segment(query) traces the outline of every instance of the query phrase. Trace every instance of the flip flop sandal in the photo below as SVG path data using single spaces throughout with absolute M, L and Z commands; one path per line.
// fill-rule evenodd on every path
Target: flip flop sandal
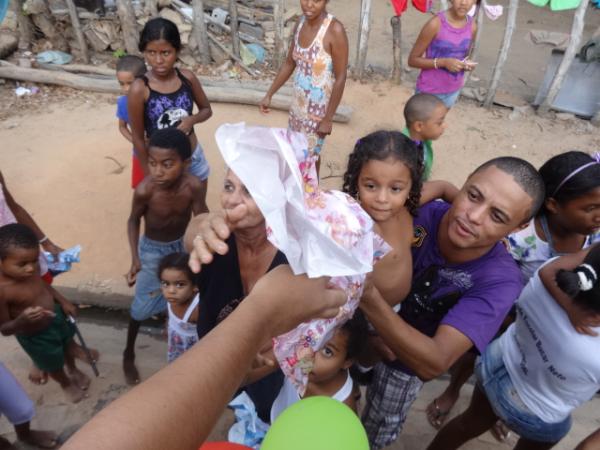
M 427 409 L 426 414 L 429 422 L 431 426 L 438 430 L 442 427 L 446 420 L 450 412 L 450 410 L 443 411 L 437 404 L 437 399 L 434 399 L 430 406 L 433 405 L 435 411 L 433 415 L 429 413 L 429 406 Z

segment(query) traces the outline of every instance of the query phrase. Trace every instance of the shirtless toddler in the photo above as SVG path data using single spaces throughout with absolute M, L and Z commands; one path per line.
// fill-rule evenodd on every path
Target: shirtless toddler
M 73 340 L 74 330 L 66 316 L 76 311 L 76 307 L 60 295 L 53 295 L 40 275 L 38 266 L 39 248 L 38 239 L 32 230 L 24 225 L 15 223 L 0 227 L 0 331 L 4 336 L 15 335 L 22 348 L 27 352 L 38 368 L 49 373 L 50 377 L 59 383 L 70 401 L 77 403 L 83 398 L 90 383 L 89 377 L 77 369 L 74 360 L 75 344 Z

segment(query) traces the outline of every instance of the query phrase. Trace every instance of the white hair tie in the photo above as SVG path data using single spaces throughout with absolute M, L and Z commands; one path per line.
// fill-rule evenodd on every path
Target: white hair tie
M 597 280 L 597 274 L 593 267 L 588 264 L 583 264 L 578 267 L 577 273 L 579 278 L 579 283 L 581 291 L 587 291 L 592 290 Z M 588 271 L 591 276 L 588 279 Z

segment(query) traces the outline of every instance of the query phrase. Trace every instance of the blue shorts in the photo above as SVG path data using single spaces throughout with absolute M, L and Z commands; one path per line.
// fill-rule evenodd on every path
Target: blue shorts
M 204 154 L 203 148 L 201 146 L 199 142 L 192 154 L 189 170 L 191 174 L 197 176 L 202 182 L 208 179 L 210 172 L 210 168 L 207 160 Z
M 555 443 L 561 440 L 569 431 L 573 422 L 570 416 L 558 423 L 548 423 L 543 421 L 530 410 L 523 402 L 514 387 L 503 361 L 500 343 L 496 340 L 491 343 L 480 358 L 476 361 L 475 369 L 478 385 L 486 395 L 495 413 L 506 425 L 510 429 L 523 438 L 533 441 Z
M 169 254 L 184 251 L 182 238 L 171 242 L 161 242 L 150 239 L 143 235 L 139 240 L 138 249 L 141 265 L 141 269 L 136 278 L 135 289 L 135 295 L 130 310 L 131 318 L 137 321 L 143 321 L 159 313 L 166 311 L 167 307 L 166 301 L 163 296 L 161 290 L 160 280 L 157 272 L 159 264 L 163 257 Z
M 461 91 L 461 89 L 458 90 L 450 93 L 430 93 L 430 94 L 435 96 L 441 100 L 445 105 L 448 109 L 451 109 L 454 105 L 458 99 Z M 425 93 L 418 90 L 416 90 L 415 93 Z

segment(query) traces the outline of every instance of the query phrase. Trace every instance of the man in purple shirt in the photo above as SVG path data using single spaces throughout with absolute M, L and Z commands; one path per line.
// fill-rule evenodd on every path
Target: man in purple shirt
M 522 159 L 502 156 L 485 163 L 471 174 L 451 205 L 444 202 L 431 202 L 422 207 L 414 221 L 413 262 L 413 276 L 411 292 L 403 302 L 399 313 L 395 313 L 373 286 L 364 291 L 361 308 L 381 338 L 398 360 L 381 362 L 375 366 L 373 379 L 367 390 L 367 403 L 363 416 L 372 450 L 380 449 L 394 442 L 400 432 L 408 411 L 425 381 L 432 379 L 446 372 L 460 356 L 473 347 L 481 353 L 496 333 L 522 288 L 519 269 L 500 241 L 511 232 L 526 225 L 540 207 L 544 197 L 543 181 L 534 167 Z

